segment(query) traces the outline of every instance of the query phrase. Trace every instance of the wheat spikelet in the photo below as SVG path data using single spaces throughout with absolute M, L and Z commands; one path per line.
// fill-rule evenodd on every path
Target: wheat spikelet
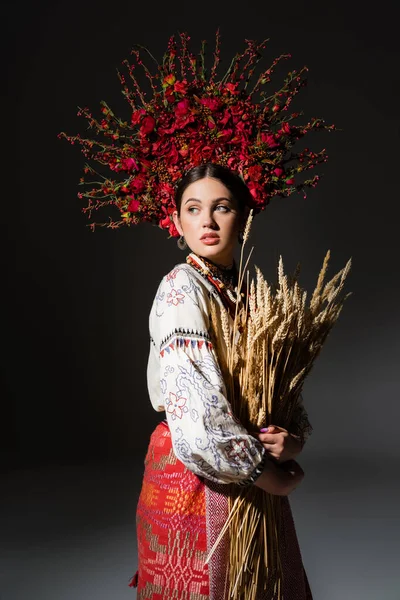
M 263 286 L 262 284 L 263 280 L 263 276 L 261 270 L 255 265 L 256 277 L 256 286 L 255 284 L 256 290 L 257 312 L 258 316 L 256 320 L 256 325 L 259 326 L 259 322 L 261 318 L 261 314 L 264 308 Z
M 272 315 L 274 315 L 277 313 L 275 297 L 274 299 L 271 288 L 268 284 L 265 284 L 264 288 L 265 300 L 265 319 L 268 323 L 270 320 Z
M 272 347 L 275 351 L 280 347 L 286 336 L 288 327 L 288 323 L 284 320 L 279 326 L 272 340 Z
M 260 428 L 263 426 L 265 426 L 267 422 L 267 417 L 266 410 L 264 409 L 260 409 L 259 412 L 257 420 L 257 427 Z
M 322 289 L 323 284 L 327 270 L 330 257 L 330 250 L 328 250 L 324 259 L 323 264 L 318 277 L 317 284 L 312 296 L 310 304 L 310 308 L 312 312 L 316 309 L 320 301 L 320 296 Z
M 302 299 L 300 287 L 297 282 L 296 280 L 293 287 L 293 304 L 294 306 L 298 311 L 301 307 L 301 299 Z
M 328 297 L 330 293 L 341 277 L 343 273 L 344 269 L 342 269 L 337 273 L 336 273 L 332 279 L 328 282 L 326 284 L 322 292 L 321 296 L 322 300 L 324 300 Z
M 304 368 L 294 377 L 293 378 L 290 383 L 289 388 L 290 391 L 300 382 L 306 370 L 306 367 L 302 367 Z
M 251 320 L 255 320 L 256 310 L 256 299 L 255 284 L 254 280 L 252 280 L 250 285 L 249 306 L 249 313 Z
M 247 219 L 244 231 L 243 238 L 243 244 L 245 244 L 247 242 L 250 232 L 251 225 L 253 220 L 253 209 L 251 209 Z
M 282 296 L 282 302 L 283 300 L 282 309 L 285 314 L 291 311 L 292 305 L 291 295 L 290 295 L 287 276 L 284 273 L 283 261 L 282 256 L 280 256 L 278 268 L 278 277 L 279 285 Z
M 340 294 L 344 287 L 344 284 L 351 267 L 351 259 L 350 259 L 345 266 L 342 273 L 340 280 L 340 282 L 337 288 L 331 291 L 331 292 L 328 299 L 329 304 L 331 304 Z

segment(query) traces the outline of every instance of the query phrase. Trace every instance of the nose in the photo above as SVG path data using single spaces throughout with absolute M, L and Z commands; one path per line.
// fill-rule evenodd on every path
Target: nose
M 206 210 L 202 212 L 204 216 L 202 226 L 204 228 L 210 228 L 215 229 L 217 225 L 213 215 L 213 211 L 211 210 Z

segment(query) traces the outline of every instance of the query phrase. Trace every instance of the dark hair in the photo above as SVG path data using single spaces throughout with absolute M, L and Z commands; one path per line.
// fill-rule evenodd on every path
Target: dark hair
M 180 215 L 181 204 L 183 193 L 189 185 L 204 178 L 209 177 L 219 180 L 231 193 L 238 203 L 240 212 L 244 213 L 246 205 L 250 205 L 252 198 L 249 189 L 239 175 L 234 172 L 227 167 L 219 164 L 209 162 L 194 167 L 188 171 L 178 184 L 175 195 L 175 202 L 178 214 Z

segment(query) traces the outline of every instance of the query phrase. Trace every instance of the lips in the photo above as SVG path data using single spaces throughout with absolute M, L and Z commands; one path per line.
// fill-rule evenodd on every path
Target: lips
M 202 234 L 204 235 L 200 238 L 201 240 L 206 239 L 219 239 L 219 236 L 217 234 L 213 233 L 205 233 L 207 234 Z

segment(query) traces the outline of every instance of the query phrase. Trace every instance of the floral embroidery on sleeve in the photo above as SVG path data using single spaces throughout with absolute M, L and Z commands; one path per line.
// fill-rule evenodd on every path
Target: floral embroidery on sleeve
M 184 412 L 188 412 L 188 408 L 186 406 L 187 399 L 172 392 L 169 392 L 169 398 L 164 402 L 167 408 L 167 412 L 171 414 L 173 420 L 177 418 L 181 419 Z
M 226 447 L 227 454 L 230 458 L 235 460 L 238 459 L 246 459 L 248 455 L 248 451 L 247 444 L 245 440 L 239 440 L 233 439 Z
M 181 289 L 178 289 L 172 288 L 170 292 L 167 295 L 167 304 L 176 306 L 179 304 L 183 304 L 185 295 L 183 294 Z

